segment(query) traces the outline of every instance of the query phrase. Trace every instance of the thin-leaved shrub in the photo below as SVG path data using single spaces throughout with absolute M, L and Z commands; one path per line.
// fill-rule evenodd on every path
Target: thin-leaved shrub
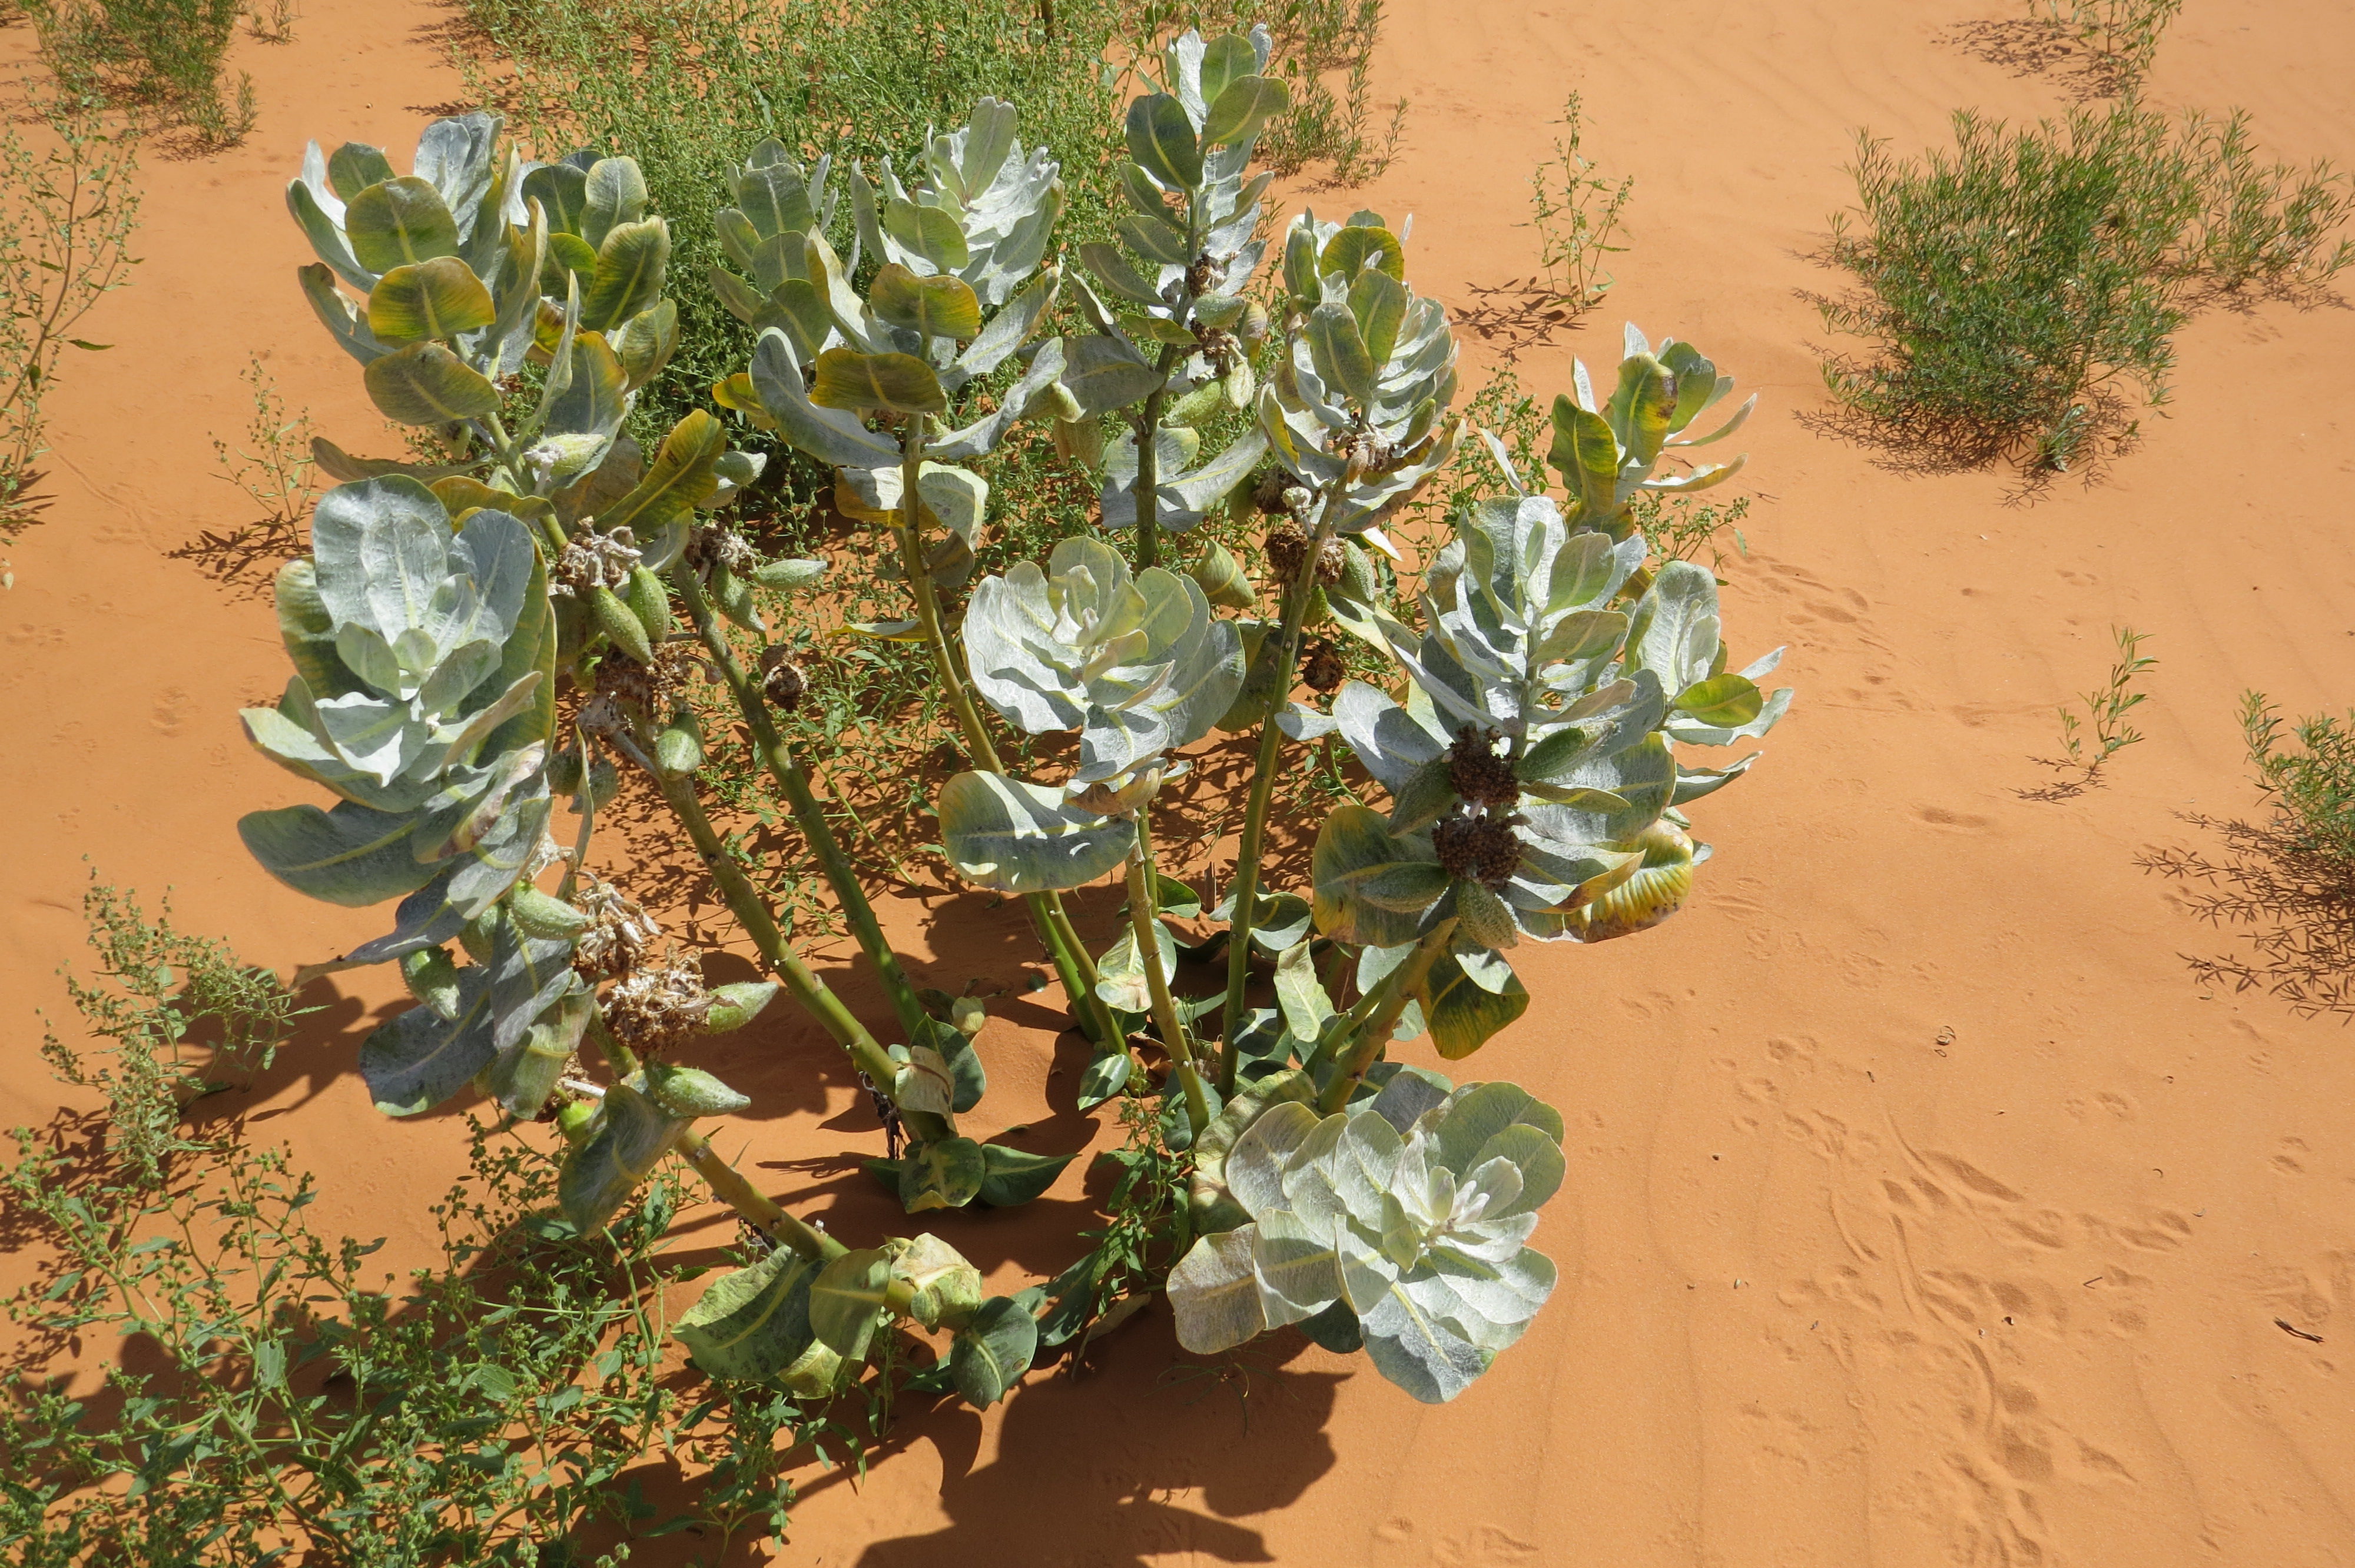
M 223 61 L 242 8 L 241 0 L 25 0 L 38 36 L 40 53 L 67 92 L 101 94 L 109 103 L 133 111 L 160 129 L 183 129 L 198 148 L 234 145 L 253 127 L 258 111 L 251 77 L 240 71 L 233 83 L 225 83 Z
M 2307 171 L 2256 164 L 2241 114 L 2218 124 L 2196 114 L 2178 122 L 2130 98 L 2107 109 L 2078 108 L 2062 122 L 2014 127 L 1965 110 L 1955 116 L 1955 145 L 1907 159 L 1869 134 L 1859 137 L 1857 224 L 1837 214 L 1828 259 L 1856 276 L 1858 289 L 1820 303 L 1826 325 L 1870 346 L 1827 359 L 1824 375 L 1833 393 L 1876 434 L 1935 460 L 1969 462 L 2024 454 L 2045 470 L 2063 471 L 2095 450 L 2098 437 L 2132 440 L 2134 396 L 2155 408 L 2167 401 L 2175 332 L 2203 296 L 2260 284 L 2323 283 L 2350 260 L 2350 247 L 2323 250 L 2328 233 L 2349 212 L 2344 179 L 2322 164 Z
M 75 335 L 83 319 L 105 293 L 126 283 L 134 260 L 128 249 L 137 222 L 136 143 L 107 124 L 94 101 L 85 96 L 37 89 L 31 102 L 45 132 L 37 147 L 13 124 L 0 125 L 0 541 L 11 537 L 32 521 L 37 508 L 29 493 L 44 453 L 42 407 L 69 349 L 88 353 L 107 347 Z

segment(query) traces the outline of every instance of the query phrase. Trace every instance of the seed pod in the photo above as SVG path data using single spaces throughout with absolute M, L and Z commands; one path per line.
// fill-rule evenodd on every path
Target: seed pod
M 709 589 L 712 602 L 727 619 L 750 630 L 765 632 L 766 629 L 754 606 L 749 580 L 735 575 L 723 562 L 712 566 L 709 581 Z
M 652 570 L 641 564 L 633 567 L 621 596 L 644 626 L 650 646 L 659 646 L 671 634 L 673 615 L 666 586 Z
M 653 650 L 645 623 L 611 588 L 600 585 L 590 588 L 587 598 L 591 618 L 597 630 L 604 634 L 617 651 L 642 665 L 652 663 Z
M 1331 640 L 1320 640 L 1308 650 L 1303 664 L 1302 681 L 1311 689 L 1321 694 L 1328 694 L 1337 689 L 1346 677 L 1346 665 Z
M 1495 950 L 1516 946 L 1518 933 L 1508 905 L 1487 886 L 1476 882 L 1459 882 L 1455 888 L 1460 933 L 1483 947 Z
M 617 767 L 611 758 L 600 756 L 589 769 L 587 777 L 587 792 L 592 808 L 601 811 L 606 809 L 619 793 L 620 777 Z
M 666 777 L 676 778 L 692 772 L 703 759 L 704 750 L 698 725 L 692 710 L 683 705 L 675 711 L 669 723 L 656 736 L 654 748 L 654 761 Z
M 602 1105 L 597 1100 L 579 1099 L 567 1102 L 556 1113 L 556 1125 L 570 1144 L 578 1145 L 587 1139 Z
M 457 969 L 444 948 L 433 947 L 414 951 L 399 961 L 402 979 L 412 995 L 443 1019 L 454 1019 L 459 1012 Z
M 478 964 L 488 964 L 492 959 L 493 938 L 499 914 L 497 906 L 494 906 L 463 927 L 459 934 L 460 943 L 468 955 Z
M 1237 610 L 1248 609 L 1255 606 L 1257 596 L 1236 557 L 1220 543 L 1210 542 L 1202 559 L 1188 569 L 1189 575 L 1212 604 Z
M 591 917 L 570 905 L 546 893 L 527 883 L 518 883 L 507 898 L 509 913 L 518 929 L 530 936 L 549 939 L 569 939 L 580 934 L 591 922 Z

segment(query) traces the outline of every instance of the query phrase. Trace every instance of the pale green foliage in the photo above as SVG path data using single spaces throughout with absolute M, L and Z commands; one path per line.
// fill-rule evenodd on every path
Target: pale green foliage
M 1193 579 L 1155 567 L 1133 577 L 1122 556 L 1099 541 L 1079 536 L 1059 544 L 1045 571 L 1027 562 L 977 585 L 963 627 L 967 657 L 976 688 L 1004 719 L 1031 735 L 1075 729 L 1081 732 L 1080 763 L 1065 790 L 1026 784 L 985 772 L 952 779 L 940 799 L 943 843 L 959 872 L 983 885 L 1018 891 L 1081 885 L 1123 861 L 1135 836 L 1134 816 L 1158 786 L 1168 752 L 1201 737 L 1231 704 L 1244 674 L 1241 641 L 1233 624 L 1212 617 L 1208 600 Z
M 1564 1174 L 1560 1115 L 1510 1084 L 1479 1084 L 1451 1090 L 1434 1075 L 1400 1071 L 1376 1097 L 1326 1118 L 1297 1100 L 1279 1100 L 1252 1119 L 1225 1157 L 1222 1180 L 1249 1223 L 1200 1237 L 1170 1274 L 1167 1288 L 1181 1345 L 1199 1353 L 1218 1353 L 1284 1323 L 1304 1323 L 1325 1342 L 1361 1339 L 1377 1371 L 1423 1402 L 1453 1399 L 1519 1338 L 1554 1287 L 1555 1266 L 1525 1243 Z M 1337 1334 L 1337 1307 L 1353 1321 Z
M 1145 762 L 1200 738 L 1227 707 L 1241 677 L 1240 641 L 1231 623 L 1214 619 L 1203 591 L 1191 578 L 1154 567 L 1134 577 L 1118 551 L 1083 535 L 1059 543 L 1045 570 L 1028 561 L 977 585 L 963 625 L 975 686 L 1003 717 L 1027 734 L 1081 731 L 1081 758 L 1074 781 L 1092 784 L 1131 771 Z
M 664 219 L 647 216 L 645 181 L 633 160 L 579 154 L 558 164 L 527 164 L 503 139 L 497 117 L 478 113 L 432 122 L 421 141 L 410 176 L 397 176 L 380 149 L 347 143 L 328 155 L 311 143 L 299 177 L 287 186 L 288 207 L 321 260 L 299 270 L 311 306 L 340 346 L 365 367 L 366 388 L 380 411 L 397 423 L 437 429 L 460 459 L 457 467 L 422 474 L 429 479 L 498 462 L 503 482 L 516 494 L 553 495 L 595 471 L 611 452 L 637 391 L 667 362 L 677 343 L 677 305 L 661 298 L 671 241 Z M 549 367 L 538 400 L 508 440 L 499 383 L 532 363 Z M 352 481 L 402 466 L 350 458 L 323 442 L 318 455 L 331 477 Z M 634 482 L 634 450 L 625 452 L 613 494 Z M 476 436 L 490 450 L 466 456 Z
M 1141 95 L 1129 105 L 1120 191 L 1129 209 L 1115 227 L 1120 244 L 1083 244 L 1079 253 L 1113 303 L 1082 283 L 1081 302 L 1094 334 L 1065 339 L 1065 387 L 1078 412 L 1058 433 L 1065 451 L 1103 471 L 1102 517 L 1106 528 L 1135 527 L 1139 518 L 1140 444 L 1152 430 L 1153 523 L 1181 531 L 1196 524 L 1248 474 L 1264 450 L 1264 438 L 1251 430 L 1202 461 L 1195 426 L 1222 400 L 1237 409 L 1250 408 L 1256 387 L 1249 352 L 1267 330 L 1266 312 L 1244 298 L 1267 249 L 1258 233 L 1270 172 L 1245 178 L 1261 130 L 1289 105 L 1288 90 L 1264 74 L 1273 43 L 1264 26 L 1208 42 L 1190 29 L 1168 45 L 1163 55 L 1165 90 Z M 1129 430 L 1105 454 L 1099 418 L 1132 408 Z
M 1518 1014 L 1527 1001 L 1498 952 L 1529 938 L 1601 940 L 1655 925 L 1682 904 L 1700 858 L 1679 808 L 1725 785 L 1756 760 L 1755 750 L 1720 768 L 1687 767 L 1675 757 L 1677 746 L 1721 747 L 1764 735 L 1788 707 L 1788 689 L 1765 695 L 1755 683 L 1777 664 L 1779 650 L 1737 673 L 1727 671 L 1714 577 L 1691 562 L 1668 561 L 1646 573 L 1646 543 L 1629 517 L 1628 499 L 1662 483 L 1650 471 L 1687 396 L 1702 404 L 1730 381 L 1680 344 L 1667 350 L 1685 374 L 1640 351 L 1621 367 L 1622 394 L 1600 414 L 1558 399 L 1556 457 L 1588 523 L 1567 519 L 1550 494 L 1527 493 L 1473 504 L 1425 574 L 1419 632 L 1377 610 L 1355 627 L 1400 662 L 1410 678 L 1404 705 L 1363 682 L 1345 684 L 1327 715 L 1296 706 L 1284 721 L 1297 736 L 1338 733 L 1392 798 L 1389 814 L 1345 806 L 1325 823 L 1315 858 L 1318 928 L 1381 952 L 1368 977 L 1397 966 L 1409 945 L 1453 921 L 1450 949 L 1413 993 L 1442 1054 L 1463 1055 Z
M 918 418 L 946 414 L 958 395 L 1028 344 L 1051 304 L 1060 272 L 1042 266 L 1048 237 L 1063 201 L 1059 166 L 1042 147 L 1026 152 L 1016 137 L 1013 107 L 984 98 L 968 126 L 929 139 L 913 182 L 904 185 L 885 159 L 876 186 L 854 165 L 848 175 L 858 243 L 846 266 L 817 230 L 833 199 L 822 191 L 826 164 L 805 185 L 796 166 L 758 153 L 738 186 L 739 199 L 777 192 L 777 216 L 736 226 L 723 214 L 719 226 L 764 283 L 774 275 L 768 303 L 751 301 L 753 324 L 765 326 L 749 374 L 722 387 L 722 398 L 816 461 L 841 471 L 854 507 L 882 514 L 900 503 L 895 480 L 875 472 L 901 465 L 901 443 L 865 427 L 864 412 Z M 989 413 L 960 430 L 924 430 L 926 453 L 947 463 L 986 456 L 1050 389 L 1062 366 L 1051 344 Z M 950 524 L 962 544 L 947 565 L 959 581 L 966 572 L 985 486 Z M 849 285 L 863 253 L 884 258 L 862 298 Z M 809 222 L 806 233 L 784 226 Z
M 1283 271 L 1287 313 L 1300 326 L 1290 334 L 1287 355 L 1258 399 L 1259 423 L 1279 464 L 1310 490 L 1341 482 L 1326 514 L 1342 534 L 1360 533 L 1382 520 L 1449 461 L 1460 427 L 1444 417 L 1457 389 L 1455 344 L 1438 301 L 1416 296 L 1404 281 L 1404 247 L 1374 213 L 1358 213 L 1345 225 L 1324 224 L 1304 210 L 1287 230 Z

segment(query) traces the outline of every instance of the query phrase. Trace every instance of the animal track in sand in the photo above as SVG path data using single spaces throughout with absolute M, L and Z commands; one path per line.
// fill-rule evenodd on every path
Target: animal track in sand
M 1982 830 L 1993 825 L 1993 819 L 1970 813 L 1960 812 L 1935 806 L 1916 807 L 1915 814 L 1920 821 L 1934 826 L 1968 832 Z

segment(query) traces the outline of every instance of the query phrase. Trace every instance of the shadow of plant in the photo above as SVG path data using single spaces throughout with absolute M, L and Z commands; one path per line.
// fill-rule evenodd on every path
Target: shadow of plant
M 2355 1022 L 2355 866 L 2312 845 L 2291 821 L 2280 818 L 2266 825 L 2183 813 L 2182 821 L 2222 839 L 2222 853 L 2180 848 L 2152 849 L 2137 857 L 2138 866 L 2185 885 L 2180 896 L 2191 912 L 2215 927 L 2236 929 L 2246 951 L 2218 956 L 2180 955 L 2203 984 L 2231 987 L 2236 993 L 2260 990 L 2305 1016 L 2336 1015 Z

